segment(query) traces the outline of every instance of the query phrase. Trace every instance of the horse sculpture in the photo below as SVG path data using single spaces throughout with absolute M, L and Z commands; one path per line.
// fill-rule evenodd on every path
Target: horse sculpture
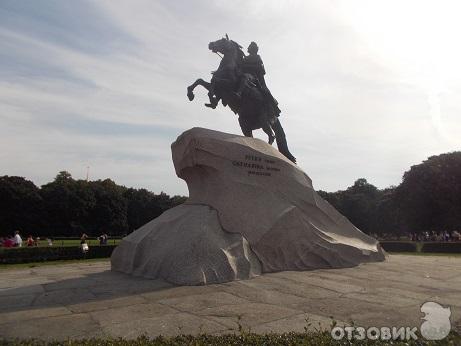
M 234 41 L 229 39 L 226 34 L 225 38 L 209 43 L 209 49 L 215 53 L 221 53 L 223 56 L 217 70 L 211 73 L 213 74 L 210 82 L 207 82 L 202 79 L 198 79 L 191 85 L 187 89 L 187 96 L 191 102 L 194 98 L 194 90 L 196 86 L 200 85 L 208 90 L 208 95 L 211 102 L 205 105 L 214 109 L 220 100 L 224 106 L 229 105 L 232 111 L 239 116 L 238 120 L 243 134 L 248 137 L 253 137 L 252 131 L 261 128 L 268 136 L 268 141 L 271 145 L 275 139 L 277 144 L 278 150 L 290 160 L 296 164 L 296 159 L 288 149 L 285 133 L 278 118 L 280 111 L 275 102 L 271 102 L 267 94 L 256 76 L 244 72 L 242 66 L 244 61 L 245 55 L 239 44 Z M 238 91 L 243 89 L 241 95 Z

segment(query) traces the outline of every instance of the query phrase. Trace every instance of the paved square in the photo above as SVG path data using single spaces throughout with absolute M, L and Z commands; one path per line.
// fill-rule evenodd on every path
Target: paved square
M 459 330 L 461 326 L 461 257 L 417 256 L 390 255 L 386 262 L 365 264 L 352 268 L 266 274 L 255 279 L 208 286 L 188 286 L 176 287 L 159 280 L 148 280 L 110 271 L 109 261 L 45 266 L 27 269 L 12 269 L 0 270 L 0 336 L 7 337 L 54 339 L 101 337 L 119 337 L 134 338 L 143 334 L 150 336 L 184 333 L 232 333 L 238 329 L 237 322 L 254 332 L 263 333 L 267 332 L 304 331 L 304 327 L 330 328 L 331 317 L 343 324 L 353 320 L 357 326 L 421 326 L 420 306 L 427 301 L 434 301 L 452 308 L 452 325 Z

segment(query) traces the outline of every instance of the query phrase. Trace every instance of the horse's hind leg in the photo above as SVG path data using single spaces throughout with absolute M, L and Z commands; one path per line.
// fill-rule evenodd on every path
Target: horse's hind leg
M 247 137 L 253 137 L 252 130 L 242 119 L 243 118 L 239 117 L 239 124 L 241 128 L 243 134 Z
M 276 137 L 269 122 L 268 121 L 264 121 L 263 123 L 262 121 L 262 129 L 268 136 L 268 142 L 271 146 L 274 141 Z
M 271 146 L 274 141 L 276 137 L 273 132 L 271 127 L 267 123 L 267 125 L 262 126 L 262 130 L 268 135 L 268 142 Z
M 271 146 L 274 141 L 276 137 L 274 134 L 273 130 L 270 123 L 267 118 L 265 114 L 261 114 L 259 118 L 259 122 L 263 131 L 268 135 L 268 142 Z
M 250 129 L 244 130 L 242 128 L 242 134 L 243 132 L 244 136 L 249 137 L 253 137 L 252 129 L 251 131 Z

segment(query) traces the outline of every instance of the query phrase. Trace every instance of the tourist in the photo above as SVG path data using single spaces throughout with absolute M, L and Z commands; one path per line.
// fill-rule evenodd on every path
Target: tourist
M 443 241 L 447 241 L 446 242 L 450 241 L 450 234 L 446 229 L 443 233 Z
M 98 238 L 99 242 L 99 245 L 103 245 L 104 243 L 104 235 L 100 235 Z
M 27 246 L 30 247 L 34 246 L 34 237 L 33 239 L 32 235 L 29 235 L 26 242 Z
M 88 237 L 86 233 L 83 233 L 81 237 L 81 249 L 84 254 L 86 254 L 88 252 L 89 248 L 88 243 L 87 245 L 86 240 Z
M 22 242 L 23 242 L 18 230 L 15 232 L 14 241 L 14 246 L 17 247 L 22 247 Z
M 106 233 L 102 234 L 102 235 L 98 237 L 99 241 L 99 245 L 107 245 L 108 237 L 109 236 Z
M 14 247 L 14 237 L 12 236 L 7 236 L 9 237 L 5 238 L 4 242 L 4 246 L 7 247 Z
M 3 240 L 3 247 L 8 248 L 14 247 L 14 238 L 10 237 L 8 237 Z

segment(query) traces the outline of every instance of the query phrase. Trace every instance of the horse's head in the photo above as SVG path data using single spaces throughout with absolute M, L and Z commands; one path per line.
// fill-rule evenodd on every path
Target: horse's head
M 226 37 L 216 41 L 210 42 L 208 47 L 213 53 L 217 53 L 218 52 L 224 54 L 229 51 L 232 47 L 232 41 L 230 40 Z
M 241 49 L 242 48 L 238 43 L 234 41 L 229 39 L 228 35 L 226 34 L 227 35 L 223 38 L 219 40 L 215 41 L 209 43 L 209 48 L 213 53 L 217 53 L 218 52 L 224 54 L 224 55 L 228 53 L 235 52 L 239 58 L 241 58 L 245 55 Z
M 231 83 L 236 82 L 239 78 L 241 71 L 240 67 L 243 61 L 244 54 L 239 45 L 234 41 L 229 39 L 226 33 L 226 37 L 216 41 L 209 43 L 209 48 L 212 52 L 217 53 L 222 53 L 223 55 L 221 58 L 218 69 L 212 73 L 214 77 L 214 80 L 218 80 L 218 75 L 221 80 L 225 80 L 227 84 Z

